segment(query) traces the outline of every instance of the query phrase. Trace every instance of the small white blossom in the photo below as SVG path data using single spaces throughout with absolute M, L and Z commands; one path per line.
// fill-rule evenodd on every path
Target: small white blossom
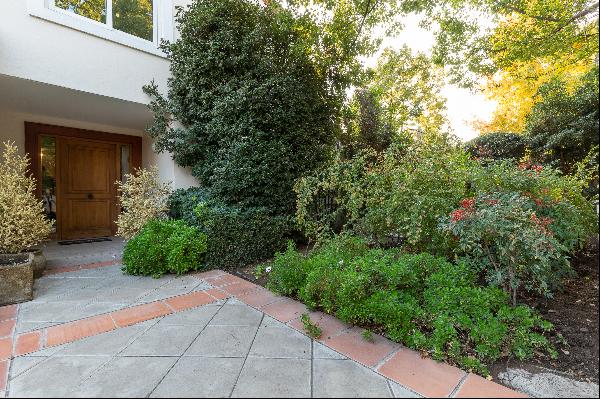
M 272 267 L 268 266 L 270 267 L 268 267 L 265 269 L 266 273 L 270 273 L 272 269 Z

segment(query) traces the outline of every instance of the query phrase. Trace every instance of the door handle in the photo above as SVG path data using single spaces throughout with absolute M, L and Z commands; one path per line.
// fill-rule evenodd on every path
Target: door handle
M 92 199 L 94 198 L 93 194 L 91 193 L 90 192 L 87 196 L 87 198 L 91 200 Z

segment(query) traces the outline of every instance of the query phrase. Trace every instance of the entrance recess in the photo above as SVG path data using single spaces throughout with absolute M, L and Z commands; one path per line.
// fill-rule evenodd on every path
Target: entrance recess
M 37 182 L 37 195 L 43 201 L 48 217 L 55 220 L 55 239 L 73 239 L 99 237 L 114 235 L 116 231 L 115 221 L 119 211 L 115 181 L 120 180 L 133 169 L 141 166 L 141 137 L 131 136 L 25 122 L 26 150 L 31 160 L 33 174 Z

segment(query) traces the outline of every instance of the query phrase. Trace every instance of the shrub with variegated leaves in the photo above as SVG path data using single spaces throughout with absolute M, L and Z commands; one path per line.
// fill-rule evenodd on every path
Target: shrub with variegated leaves
M 19 253 L 38 244 L 50 234 L 53 223 L 45 216 L 42 202 L 35 197 L 36 180 L 28 173 L 29 160 L 27 156 L 20 155 L 16 146 L 9 142 L 3 143 L 2 155 L 0 159 L 0 253 Z
M 118 217 L 116 224 L 118 225 L 117 235 L 129 240 L 135 236 L 142 228 L 146 223 L 152 219 L 162 219 L 167 217 L 167 213 L 169 209 L 168 203 L 172 190 L 169 183 L 160 183 L 158 176 L 158 168 L 155 166 L 148 169 L 141 168 L 132 173 L 125 176 L 124 182 L 118 181 L 116 183 L 119 193 L 119 199 L 122 210 Z

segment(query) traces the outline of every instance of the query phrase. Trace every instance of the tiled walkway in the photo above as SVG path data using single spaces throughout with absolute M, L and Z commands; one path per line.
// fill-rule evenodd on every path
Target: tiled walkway
M 218 271 L 157 279 L 126 276 L 121 273 L 118 264 L 47 275 L 36 282 L 36 300 L 19 306 L 0 307 L 0 397 L 112 397 L 116 396 L 173 397 L 410 397 L 427 396 L 482 397 L 519 396 L 516 392 L 444 364 L 421 358 L 418 354 L 378 336 L 372 342 L 364 341 L 359 328 L 352 327 L 318 311 L 310 316 L 323 330 L 322 338 L 314 340 L 305 335 L 299 317 L 308 310 L 301 303 L 274 295 L 262 288 L 226 273 Z

